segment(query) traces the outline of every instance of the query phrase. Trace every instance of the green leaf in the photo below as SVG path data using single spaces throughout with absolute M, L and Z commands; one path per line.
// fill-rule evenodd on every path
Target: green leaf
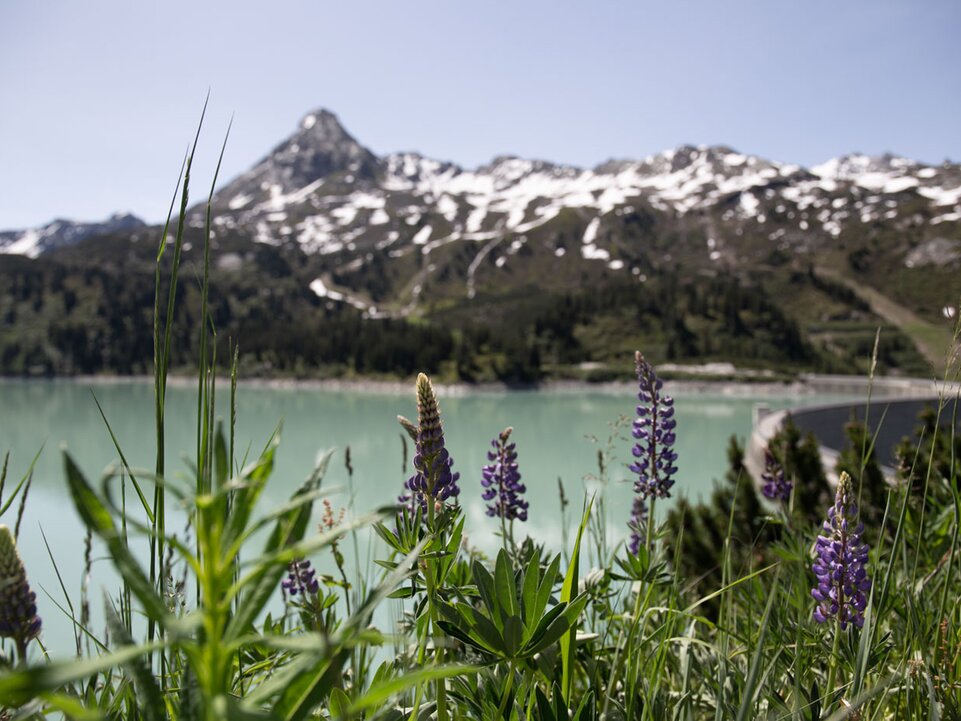
M 394 599 L 404 599 L 413 597 L 420 589 L 414 586 L 404 586 L 393 591 L 387 595 L 387 598 Z
M 274 563 L 262 567 L 261 572 L 252 579 L 226 629 L 225 640 L 233 639 L 246 632 L 250 625 L 276 591 L 280 580 L 286 571 L 285 564 Z M 265 545 L 263 556 L 269 557 L 280 549 L 298 542 L 303 538 L 308 526 L 312 507 L 312 502 L 296 505 L 277 519 L 273 530 Z M 322 457 L 309 477 L 292 496 L 292 502 L 305 495 L 315 492 L 321 483 L 333 451 L 328 451 Z M 274 446 L 270 447 L 271 466 Z M 243 531 L 242 527 L 237 530 L 238 535 Z M 244 497 L 244 503 L 248 502 L 250 498 Z M 234 503 L 235 512 L 239 503 Z
M 125 665 L 133 679 L 137 694 L 139 706 L 146 721 L 161 721 L 166 717 L 162 712 L 165 707 L 163 696 L 149 665 L 141 655 L 129 660 Z M 136 645 L 106 595 L 105 597 L 105 620 L 111 637 L 116 645 L 122 648 L 131 648 Z
M 324 656 L 307 670 L 300 673 L 288 683 L 275 707 L 276 714 L 285 721 L 300 721 L 308 717 L 327 697 L 340 680 L 343 666 L 349 658 L 349 650 L 340 649 L 331 657 Z
M 52 692 L 74 683 L 127 663 L 132 659 L 141 657 L 157 649 L 165 647 L 167 643 L 155 643 L 134 647 L 129 647 L 107 654 L 84 660 L 56 661 L 37 666 L 16 669 L 0 675 L 0 707 L 19 707 L 47 692 Z
M 331 692 L 329 705 L 332 719 L 346 719 L 348 716 L 350 700 L 346 693 L 341 688 L 334 688 Z
M 501 616 L 499 626 L 503 627 L 504 623 L 508 617 L 515 615 L 519 612 L 511 561 L 503 547 L 499 552 L 495 564 L 495 573 L 494 578 L 496 599 L 498 604 L 498 611 Z
M 228 459 L 228 451 L 223 429 L 223 423 L 218 420 L 216 428 L 214 453 L 217 487 L 218 489 L 225 485 L 229 479 L 230 473 L 230 467 Z
M 446 634 L 482 652 L 494 655 L 498 655 L 497 649 L 490 647 L 480 639 L 466 633 L 455 623 L 445 620 L 438 620 L 438 625 Z
M 551 596 L 556 579 L 559 571 L 560 559 L 559 553 L 553 559 L 540 583 L 537 593 L 536 605 L 535 609 L 534 618 L 539 618 L 543 615 Z
M 115 566 L 143 606 L 148 616 L 155 621 L 164 623 L 168 616 L 166 607 L 162 599 L 158 596 L 149 580 L 119 535 L 109 511 L 89 485 L 69 454 L 64 450 L 65 470 L 74 505 L 85 525 L 105 543 Z
M 470 627 L 472 634 L 488 645 L 498 653 L 502 655 L 507 655 L 504 641 L 500 630 L 491 620 L 478 610 L 465 604 L 457 604 L 466 610 L 470 617 Z
M 537 593 L 539 578 L 539 564 L 537 554 L 532 554 L 526 570 L 524 576 L 522 588 L 522 600 L 525 625 L 528 631 L 535 625 L 537 618 L 535 615 L 537 604 Z
M 576 537 L 569 565 L 562 588 L 560 600 L 568 603 L 573 599 L 577 586 L 579 574 L 579 554 L 582 537 L 584 530 L 587 525 L 593 502 L 593 497 L 584 512 Z M 562 690 L 565 703 L 569 703 L 573 688 L 573 671 L 575 656 L 576 623 L 560 638 L 562 670 Z
M 104 411 L 95 394 L 91 390 L 91 394 L 109 434 L 115 449 L 120 457 L 122 466 L 126 471 L 138 496 L 146 516 L 152 525 L 154 522 L 154 515 L 151 507 L 143 493 L 140 485 L 124 454 Z
M 764 643 L 774 602 L 778 595 L 780 568 L 779 568 L 771 585 L 771 589 L 759 629 L 755 648 L 744 687 L 740 692 L 741 702 L 736 721 L 744 721 L 749 718 L 755 718 L 754 709 L 760 689 L 759 679 L 761 667 L 764 657 Z
M 535 686 L 535 695 L 538 714 L 537 715 L 538 721 L 558 721 L 551 706 L 549 701 L 542 691 L 539 686 Z
M 561 603 L 554 607 L 543 619 L 550 621 L 539 626 L 528 645 L 524 651 L 524 656 L 532 656 L 540 652 L 555 642 L 571 629 L 576 627 L 576 621 L 588 601 L 587 593 L 580 595 L 569 604 Z
M 241 472 L 239 487 L 233 491 L 231 513 L 224 532 L 223 545 L 229 547 L 244 534 L 256 503 L 267 481 L 273 470 L 275 453 L 279 443 L 280 426 L 278 426 L 258 460 Z M 315 477 L 316 471 L 304 485 L 308 485 Z
M 569 719 L 568 704 L 564 701 L 562 690 L 556 681 L 555 681 L 552 688 L 552 695 L 554 706 L 554 713 L 558 721 Z
M 368 690 L 351 704 L 349 712 L 353 714 L 373 708 L 381 708 L 391 699 L 411 688 L 440 679 L 472 675 L 480 672 L 480 667 L 467 665 L 447 665 L 423 668 L 398 677 L 372 683 Z
M 525 655 L 532 655 L 538 651 L 529 649 L 536 646 L 538 650 L 545 647 L 559 638 L 560 633 L 547 643 L 541 644 L 541 640 L 547 631 L 555 621 L 565 611 L 567 604 L 562 602 L 556 605 L 540 618 L 537 625 L 531 633 Z M 566 621 L 560 634 L 567 629 Z
M 591 689 L 585 695 L 571 721 L 594 721 L 595 717 L 595 710 L 594 693 Z
M 463 515 L 455 526 L 446 547 L 447 556 L 441 564 L 441 570 L 438 576 L 438 585 L 444 585 L 447 574 L 456 559 L 456 555 L 461 545 L 465 520 Z
M 519 616 L 515 615 L 511 615 L 505 620 L 503 633 L 504 639 L 505 650 L 508 657 L 512 658 L 516 657 L 517 653 L 520 649 L 523 642 L 524 629 L 523 622 Z
M 475 560 L 472 564 L 472 569 L 473 579 L 483 602 L 492 617 L 496 615 L 496 611 L 497 605 L 495 600 L 494 583 L 494 579 L 484 565 L 479 560 Z

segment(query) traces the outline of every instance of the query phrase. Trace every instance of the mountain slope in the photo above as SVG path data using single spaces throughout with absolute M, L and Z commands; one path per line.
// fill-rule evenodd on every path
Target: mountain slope
M 75 244 L 87 238 L 117 232 L 130 232 L 145 227 L 145 223 L 135 216 L 128 214 L 115 214 L 105 221 L 88 223 L 58 219 L 40 228 L 17 231 L 0 231 L 0 253 L 35 257 L 54 249 Z
M 722 146 L 683 146 L 640 160 L 611 160 L 589 169 L 503 155 L 474 170 L 407 151 L 378 157 L 354 138 L 328 110 L 308 113 L 295 132 L 247 171 L 217 191 L 213 200 L 212 259 L 224 293 L 236 295 L 224 312 L 235 322 L 258 277 L 284 279 L 283 315 L 313 314 L 315 310 L 382 321 L 403 319 L 447 329 L 444 343 L 462 356 L 455 375 L 481 377 L 546 372 L 573 364 L 607 362 L 627 339 L 673 359 L 730 360 L 746 365 L 859 372 L 875 327 L 886 323 L 847 286 L 867 286 L 916 314 L 927 324 L 947 323 L 961 293 L 961 165 L 929 166 L 893 156 L 848 155 L 809 169 L 744 154 Z M 140 241 L 156 244 L 158 230 L 116 217 L 104 224 L 67 232 L 56 223 L 37 231 L 0 234 L 0 252 L 39 256 L 68 274 L 89 273 L 91 265 L 120 274 L 150 271 L 151 258 Z M 884 364 L 891 369 L 926 373 L 927 366 L 903 334 L 892 327 Z M 187 250 L 203 245 L 204 207 L 189 210 Z M 759 299 L 754 306 L 741 292 Z

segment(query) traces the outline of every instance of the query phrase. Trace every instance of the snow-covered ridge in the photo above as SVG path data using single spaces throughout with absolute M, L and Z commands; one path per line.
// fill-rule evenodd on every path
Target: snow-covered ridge
M 837 237 L 849 222 L 897 221 L 903 203 L 920 199 L 931 209 L 927 221 L 933 225 L 955 222 L 961 215 L 961 165 L 928 166 L 889 154 L 878 158 L 854 153 L 810 168 L 771 161 L 722 146 L 683 146 L 641 159 L 611 160 L 589 169 L 511 156 L 500 156 L 474 170 L 409 152 L 377 157 L 351 136 L 330 111 L 316 110 L 304 117 L 296 131 L 254 166 L 219 191 L 213 200 L 216 229 L 243 228 L 258 242 L 277 244 L 297 242 L 305 252 L 327 254 L 364 249 L 428 253 L 457 240 L 488 242 L 508 234 L 523 235 L 555 219 L 564 211 L 574 211 L 586 228 L 580 256 L 612 263 L 604 216 L 644 207 L 673 216 L 719 214 L 721 223 L 757 223 L 774 241 L 789 233 Z M 57 244 L 43 240 L 54 231 L 47 228 L 0 235 L 0 251 L 36 255 Z M 202 207 L 192 211 L 202 220 Z
M 505 233 L 526 233 L 558 216 L 564 209 L 575 209 L 589 221 L 639 202 L 678 216 L 711 208 L 732 198 L 737 202 L 724 218 L 766 222 L 765 201 L 774 201 L 784 216 L 794 221 L 799 231 L 838 236 L 845 222 L 854 217 L 864 223 L 879 217 L 892 218 L 892 207 L 887 196 L 912 191 L 945 209 L 935 222 L 950 221 L 961 198 L 961 173 L 956 165 L 940 169 L 892 156 L 877 158 L 853 154 L 805 170 L 801 166 L 770 161 L 721 146 L 684 146 L 639 160 L 610 161 L 589 169 L 503 155 L 474 170 L 409 152 L 392 154 L 380 159 L 377 180 L 360 183 L 352 176 L 354 165 L 347 166 L 346 180 L 363 186 L 363 192 L 326 192 L 315 184 L 293 191 L 275 182 L 261 182 L 262 202 L 252 207 L 250 214 L 276 213 L 292 205 L 302 205 L 301 213 L 310 217 L 292 227 L 280 228 L 275 235 L 297 238 L 305 247 L 325 254 L 354 247 L 354 242 L 373 226 L 382 225 L 407 238 L 427 253 L 454 240 L 488 241 Z M 587 241 L 582 252 L 584 258 L 607 260 L 607 252 Z M 246 208 L 251 199 L 247 193 L 229 199 L 230 209 Z M 856 198 L 837 202 L 852 187 Z M 443 219 L 439 227 L 431 218 Z
M 49 250 L 74 244 L 90 236 L 110 233 L 131 231 L 146 226 L 141 219 L 129 214 L 114 214 L 104 221 L 96 222 L 81 222 L 63 219 L 57 219 L 42 227 L 22 230 L 0 232 L 0 254 L 16 254 L 34 258 Z

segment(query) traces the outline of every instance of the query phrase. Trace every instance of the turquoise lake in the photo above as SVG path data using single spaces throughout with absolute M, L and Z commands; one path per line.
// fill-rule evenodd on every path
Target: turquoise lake
M 132 468 L 153 469 L 156 454 L 152 386 L 149 382 L 0 381 L 0 454 L 10 452 L 5 498 L 39 451 L 20 533 L 19 546 L 44 619 L 44 639 L 49 648 L 68 653 L 73 647 L 72 623 L 55 607 L 66 603 L 51 557 L 74 604 L 83 579 L 84 532 L 66 489 L 61 448 L 69 450 L 92 483 L 119 458 L 93 399 L 95 393 Z M 610 544 L 624 541 L 632 494 L 629 424 L 636 402 L 634 392 L 580 389 L 548 391 L 455 391 L 439 396 L 448 446 L 459 473 L 468 544 L 485 552 L 499 547 L 499 525 L 487 517 L 478 484 L 491 439 L 507 426 L 513 426 L 520 468 L 530 502 L 530 522 L 515 526 L 515 536 L 530 535 L 559 551 L 563 536 L 558 491 L 559 477 L 571 502 L 566 517 L 574 527 L 585 495 L 598 491 L 598 450 L 606 450 L 612 436 L 605 494 Z M 348 504 L 347 479 L 343 452 L 349 446 L 354 470 L 354 511 L 360 513 L 394 501 L 411 469 L 405 468 L 398 414 L 416 418 L 414 392 L 328 390 L 319 388 L 241 385 L 238 393 L 237 454 L 255 457 L 282 421 L 276 467 L 261 503 L 262 512 L 282 503 L 303 480 L 325 449 L 336 449 L 324 482 L 335 510 Z M 726 447 L 732 434 L 744 440 L 751 432 L 753 408 L 760 402 L 774 409 L 833 400 L 825 395 L 734 395 L 679 391 L 676 396 L 678 469 L 675 493 L 695 498 L 710 491 L 713 479 L 722 477 L 726 468 Z M 186 477 L 196 446 L 196 387 L 176 385 L 167 390 L 167 475 Z M 96 542 L 89 588 L 93 607 L 101 607 L 103 591 L 114 592 L 116 579 Z M 15 503 L 1 520 L 13 528 L 17 511 Z M 174 514 L 167 529 L 176 532 L 186 524 Z M 365 547 L 374 534 L 366 529 L 359 535 Z M 227 385 L 218 386 L 218 401 L 226 401 Z M 128 491 L 128 509 L 136 501 Z

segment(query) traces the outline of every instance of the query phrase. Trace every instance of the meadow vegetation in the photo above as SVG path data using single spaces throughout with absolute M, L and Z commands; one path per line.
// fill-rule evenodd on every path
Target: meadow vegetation
M 788 424 L 771 443 L 763 483 L 757 487 L 743 468 L 743 449 L 732 439 L 728 473 L 702 505 L 684 499 L 673 439 L 683 433 L 654 366 L 637 353 L 638 402 L 632 426 L 633 459 L 599 453 L 600 492 L 575 508 L 563 494 L 558 509 L 524 499 L 523 449 L 513 445 L 509 428 L 493 440 L 485 469 L 458 468 L 446 449 L 440 408 L 428 376 L 417 376 L 418 419 L 400 421 L 414 448 L 406 482 L 376 511 L 339 516 L 325 500 L 326 455 L 287 502 L 264 508 L 279 433 L 252 462 L 238 456 L 234 436 L 239 351 L 219 337 L 210 294 L 209 247 L 193 292 L 199 302 L 191 345 L 198 357 L 195 464 L 188 482 L 165 471 L 165 399 L 168 372 L 178 353 L 175 334 L 191 156 L 186 160 L 179 208 L 157 248 L 152 337 L 157 449 L 156 466 L 148 472 L 129 467 L 117 446 L 118 464 L 95 485 L 66 452 L 63 465 L 72 503 L 92 537 L 99 539 L 122 581 L 104 600 L 106 629 L 97 629 L 67 601 L 77 636 L 76 658 L 53 658 L 44 651 L 41 615 L 58 612 L 38 603 L 9 528 L 0 531 L 0 637 L 6 638 L 0 692 L 2 718 L 159 719 L 539 719 L 545 721 L 607 719 L 948 719 L 961 717 L 961 441 L 953 418 L 945 425 L 937 407 L 903 448 L 897 479 L 880 476 L 869 431 L 852 425 L 840 469 L 821 469 L 816 444 Z M 500 519 L 502 547 L 492 558 L 465 545 L 465 517 L 457 500 L 467 494 L 482 494 L 490 515 Z M 603 483 L 612 464 L 631 465 L 637 499 L 620 530 L 605 527 Z M 572 527 L 564 548 L 545 548 L 522 533 L 528 516 L 559 513 Z M 379 540 L 375 570 L 350 570 L 343 550 L 355 534 L 372 530 Z M 4 521 L 26 502 L 26 476 L 0 504 Z M 187 511 L 189 535 L 174 533 L 166 516 L 173 502 Z M 217 393 L 230 396 L 230 417 L 215 418 Z M 385 624 L 382 607 L 401 604 L 396 624 Z M 146 559 L 133 550 L 134 537 L 147 538 Z M 227 391 L 216 382 L 220 367 L 231 369 Z M 667 513 L 657 502 L 680 495 Z M 336 572 L 319 572 L 321 558 Z

